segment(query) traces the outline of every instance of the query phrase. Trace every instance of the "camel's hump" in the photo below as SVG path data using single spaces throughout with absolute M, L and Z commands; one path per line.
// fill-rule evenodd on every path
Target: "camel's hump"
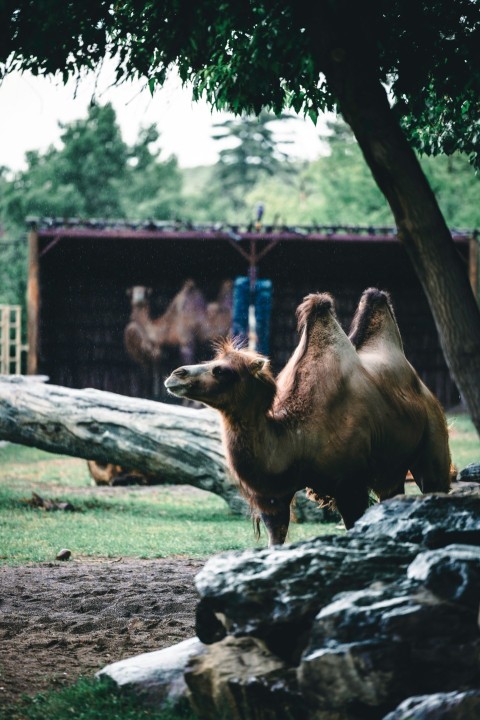
M 333 297 L 328 293 L 313 293 L 308 295 L 307 295 L 297 309 L 298 330 L 301 331 L 306 326 L 308 322 L 316 317 L 326 315 L 327 313 L 331 313 L 335 314 L 335 305 Z
M 362 294 L 360 302 L 362 301 L 366 304 L 371 306 L 375 306 L 385 304 L 391 305 L 391 300 L 390 296 L 388 292 L 371 287 L 365 290 Z

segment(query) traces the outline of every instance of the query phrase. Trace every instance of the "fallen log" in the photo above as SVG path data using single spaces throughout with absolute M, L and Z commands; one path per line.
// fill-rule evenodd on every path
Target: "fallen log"
M 234 513 L 243 513 L 246 507 L 229 475 L 221 445 L 220 428 L 217 414 L 209 409 L 198 410 L 115 394 L 88 388 L 81 390 L 52 385 L 23 376 L 0 376 L 0 439 L 35 447 L 51 452 L 104 462 L 114 462 L 159 477 L 159 484 L 187 484 L 222 496 Z
M 0 439 L 74 457 L 121 465 L 157 478 L 155 484 L 187 484 L 218 495 L 223 498 L 233 513 L 246 515 L 249 511 L 228 470 L 222 446 L 219 418 L 216 412 L 208 408 L 196 409 L 125 396 L 89 388 L 81 390 L 46 384 L 44 376 L 0 376 Z M 323 522 L 339 519 L 333 512 L 321 508 L 306 498 L 302 490 L 296 495 L 295 516 L 297 521 Z

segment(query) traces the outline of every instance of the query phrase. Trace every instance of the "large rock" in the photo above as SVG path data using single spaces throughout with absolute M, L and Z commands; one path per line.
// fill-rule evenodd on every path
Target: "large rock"
M 440 693 L 432 695 L 413 697 L 405 701 L 395 710 L 387 715 L 383 720 L 478 720 L 480 716 L 480 691 L 469 691 L 461 693 L 456 692 L 450 693 Z
M 157 651 L 145 653 L 110 664 L 97 673 L 96 677 L 103 680 L 108 679 L 118 690 L 127 689 L 134 692 L 144 701 L 159 707 L 166 706 L 170 707 L 180 706 L 186 703 L 187 688 L 184 677 L 184 670 L 187 663 L 192 656 L 199 657 L 204 649 L 198 638 L 191 638 L 173 646 Z
M 467 692 L 480 689 L 480 634 L 478 616 L 480 600 L 480 496 L 400 497 L 371 508 L 346 536 L 321 538 L 285 547 L 226 554 L 211 559 L 196 578 L 201 600 L 198 607 L 197 630 L 200 639 L 209 645 L 200 659 L 191 659 L 185 676 L 197 715 L 204 720 L 222 717 L 262 720 L 279 717 L 302 720 L 379 720 L 389 713 L 404 713 L 401 703 L 414 695 L 419 708 L 428 701 L 417 696 L 430 696 L 429 707 L 434 708 L 438 693 L 452 693 L 451 708 L 466 693 L 465 707 L 475 707 L 476 696 Z M 399 714 L 391 718 L 416 717 Z M 434 719 L 434 714 L 417 716 Z
M 234 638 L 230 636 L 212 646 L 207 652 L 199 657 L 190 659 L 185 676 L 191 692 L 191 703 L 194 710 L 199 716 L 232 720 L 242 720 L 246 717 L 253 717 L 264 720 L 289 720 L 303 709 L 303 702 L 298 689 L 295 669 L 288 666 L 268 651 L 262 642 L 257 639 L 248 637 Z

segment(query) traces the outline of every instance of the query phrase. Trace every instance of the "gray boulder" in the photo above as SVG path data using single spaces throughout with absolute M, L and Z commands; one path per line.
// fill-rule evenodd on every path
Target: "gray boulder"
M 456 692 L 450 693 L 440 693 L 432 695 L 413 697 L 403 702 L 392 712 L 385 716 L 384 720 L 478 720 L 480 716 L 480 691 L 470 691 L 461 693 Z
M 96 674 L 97 678 L 110 680 L 118 690 L 127 689 L 135 692 L 141 699 L 150 704 L 160 707 L 166 705 L 170 707 L 185 704 L 187 692 L 184 676 L 184 671 L 188 661 L 193 655 L 200 656 L 203 651 L 202 643 L 196 638 L 191 638 L 173 646 L 157 651 L 142 654 L 110 664 Z
M 455 695 L 480 689 L 480 633 L 478 623 L 480 599 L 480 496 L 400 497 L 371 508 L 349 533 L 341 537 L 329 536 L 290 546 L 225 554 L 212 558 L 196 577 L 200 598 L 197 617 L 197 633 L 206 646 L 200 659 L 191 658 L 185 676 L 195 710 L 201 719 L 227 717 L 236 720 L 285 718 L 303 720 L 381 720 L 409 698 L 448 692 Z

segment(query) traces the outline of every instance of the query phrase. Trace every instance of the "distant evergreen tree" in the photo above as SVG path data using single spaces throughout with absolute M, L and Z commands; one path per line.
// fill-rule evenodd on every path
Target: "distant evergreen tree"
M 263 110 L 258 117 L 244 116 L 227 120 L 214 125 L 216 132 L 211 136 L 218 141 L 227 141 L 227 145 L 220 150 L 215 172 L 216 179 L 222 190 L 231 200 L 236 211 L 245 207 L 245 194 L 252 189 L 254 185 L 264 178 L 282 174 L 285 178 L 287 171 L 288 154 L 280 149 L 272 124 L 292 116 L 284 114 L 278 116 Z M 292 142 L 286 138 L 281 144 Z

